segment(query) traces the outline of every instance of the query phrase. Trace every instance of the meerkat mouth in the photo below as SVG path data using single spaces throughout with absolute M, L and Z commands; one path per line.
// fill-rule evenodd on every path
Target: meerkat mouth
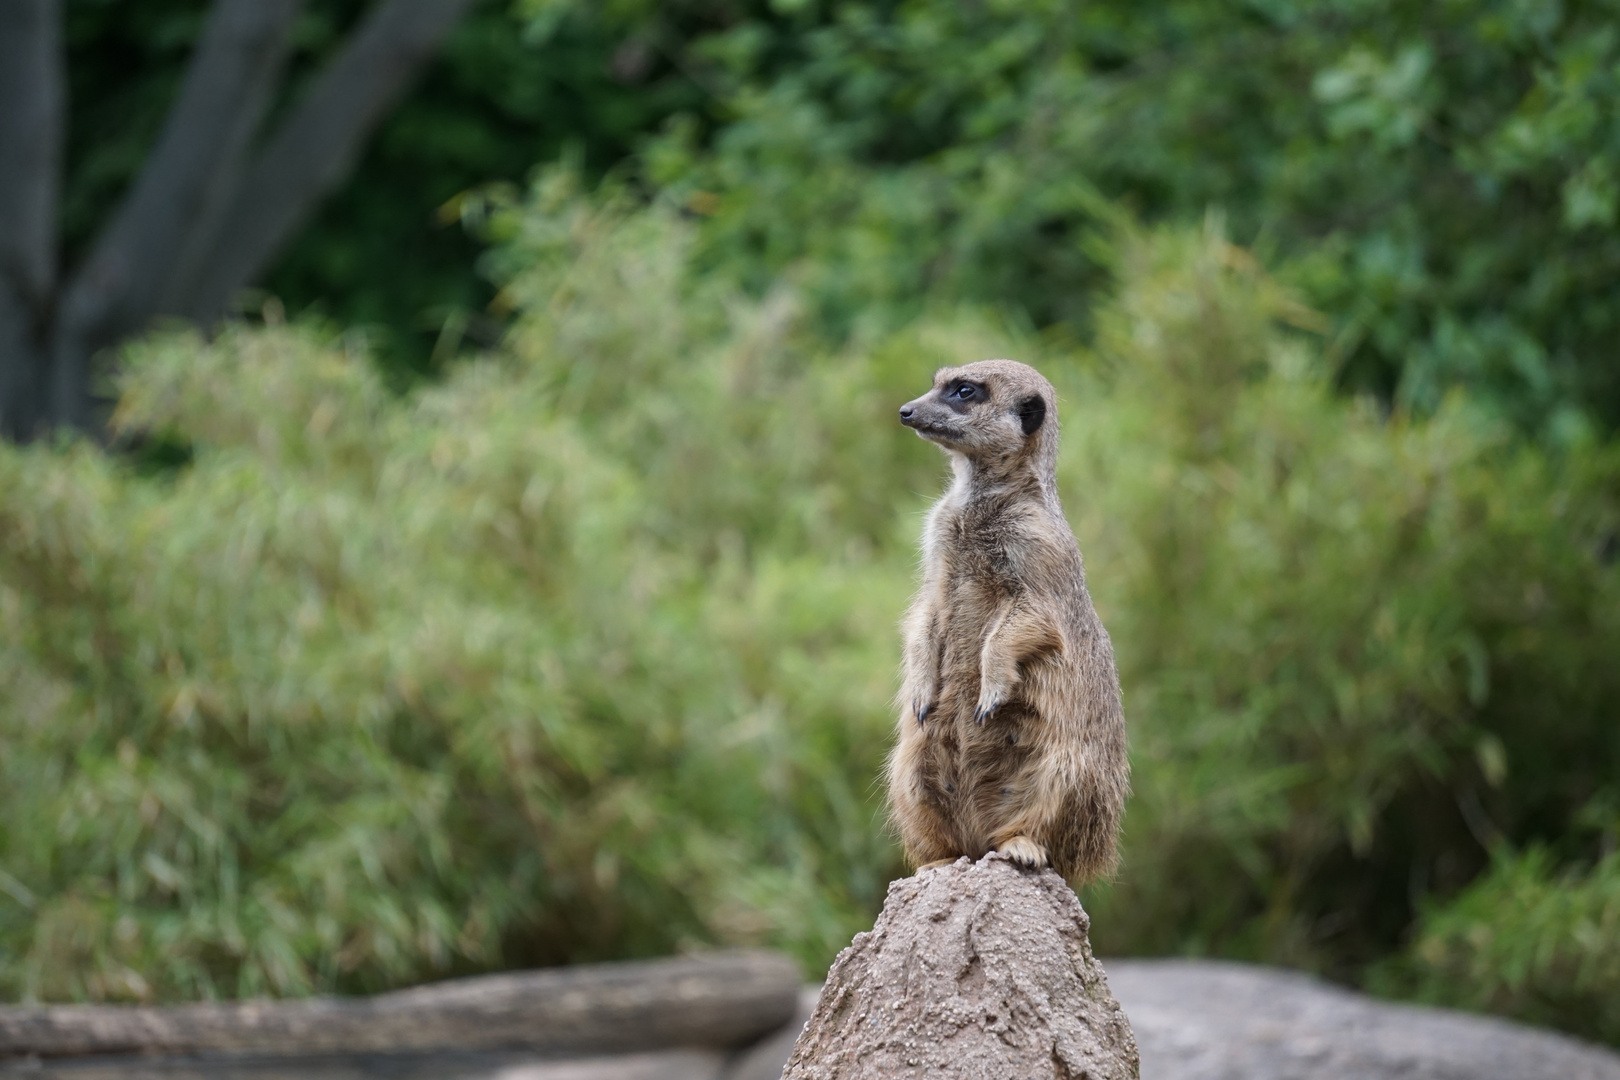
M 949 437 L 951 433 L 947 427 L 914 419 L 901 421 L 907 426 L 911 428 L 920 436 L 926 438 Z

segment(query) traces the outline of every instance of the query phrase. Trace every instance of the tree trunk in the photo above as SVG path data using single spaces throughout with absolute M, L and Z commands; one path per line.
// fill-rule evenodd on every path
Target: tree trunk
M 782 1080 L 877 1080 L 882 1077 L 909 1076 L 987 1080 L 1136 1080 L 1140 1069 L 1133 1033 L 1088 945 L 1089 919 L 1064 881 L 1051 871 L 1027 872 L 994 852 L 975 863 L 965 859 L 894 882 L 873 931 L 859 934 L 833 965 L 815 1011 L 795 1047 Z
M 31 437 L 49 422 L 42 407 L 40 385 L 48 366 L 47 356 L 39 349 L 33 331 L 34 314 L 8 290 L 0 288 L 0 437 L 20 441 Z
M 50 329 L 54 315 L 56 199 L 59 182 L 64 101 L 59 0 L 0 0 L 0 437 L 30 437 L 49 419 L 46 405 Z
M 25 440 L 60 426 L 94 431 L 98 425 L 94 363 L 99 355 L 162 316 L 188 317 L 206 326 L 222 316 L 234 294 L 255 281 L 324 197 L 348 175 L 372 131 L 385 118 L 473 0 L 378 0 L 316 84 L 276 131 L 255 151 L 255 136 L 282 73 L 290 29 L 303 0 L 216 0 L 156 146 L 76 273 L 65 279 L 56 266 L 56 218 L 63 127 L 62 0 L 0 0 L 0 437 Z
M 154 314 L 162 313 L 172 280 L 206 249 L 235 195 L 247 154 L 281 74 L 290 27 L 301 0 L 216 0 L 160 137 L 85 262 L 67 286 L 56 322 L 62 345 L 55 358 L 53 405 L 69 424 L 88 419 L 89 373 L 82 357 L 144 327 Z
M 240 194 L 221 220 L 207 250 L 198 254 L 187 274 L 174 284 L 165 311 L 207 324 L 220 317 L 235 293 L 258 278 L 324 199 L 351 172 L 371 132 L 390 113 L 423 65 L 434 56 L 443 38 L 470 6 L 473 0 L 388 0 L 375 6 L 290 117 L 271 135 L 241 182 Z

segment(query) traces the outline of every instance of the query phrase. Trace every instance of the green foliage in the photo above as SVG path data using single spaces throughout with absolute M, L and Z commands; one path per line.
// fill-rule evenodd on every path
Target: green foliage
M 890 541 L 893 493 L 843 482 L 866 461 L 923 454 L 874 420 L 899 390 L 873 368 L 787 366 L 793 325 L 777 308 L 730 313 L 713 301 L 685 320 L 679 239 L 656 217 L 623 222 L 576 205 L 558 224 L 561 259 L 514 286 L 535 296 L 535 311 L 512 356 L 460 368 L 444 387 L 401 400 L 385 392 L 364 353 L 302 329 L 233 330 L 212 344 L 174 336 L 133 349 L 117 422 L 190 442 L 193 462 L 170 477 L 143 477 L 88 446 L 0 450 L 4 704 L 0 712 L 0 862 L 12 887 L 0 903 L 0 985 L 8 996 L 155 998 L 372 989 L 449 971 L 666 951 L 687 941 L 773 939 L 820 963 L 860 925 L 898 864 L 876 827 L 870 770 L 886 739 L 891 613 L 904 602 L 905 573 L 875 553 Z M 625 383 L 621 343 L 646 338 L 638 381 Z
M 1385 990 L 1441 1004 L 1510 1013 L 1531 1021 L 1578 1030 L 1620 1044 L 1620 886 L 1620 860 L 1612 852 L 1587 869 L 1561 869 L 1544 848 L 1534 848 L 1497 858 L 1488 873 L 1449 906 L 1430 914 L 1410 955 L 1380 970 L 1378 982 Z
M 674 127 L 644 153 L 647 174 L 708 216 L 711 259 L 759 282 L 812 255 L 826 310 L 840 326 L 891 300 L 913 306 L 932 290 L 1022 310 L 1038 327 L 1061 323 L 1083 333 L 1102 269 L 1084 245 L 1107 195 L 1154 219 L 1195 222 L 1211 207 L 1226 212 L 1234 236 L 1278 253 L 1283 275 L 1334 322 L 1327 357 L 1341 383 L 1427 413 L 1459 384 L 1520 427 L 1556 442 L 1620 423 L 1620 388 L 1611 359 L 1620 321 L 1611 285 L 1620 269 L 1620 45 L 1614 0 L 1507 5 L 1476 0 L 1218 4 L 1203 0 L 1022 4 L 871 0 L 834 4 L 734 3 L 725 29 L 688 33 L 663 4 L 619 4 L 622 23 L 671 37 L 704 67 L 724 103 Z
M 1459 384 L 1517 426 L 1555 444 L 1620 424 L 1620 381 L 1610 360 L 1620 324 L 1612 283 L 1620 272 L 1620 38 L 1615 0 L 1507 4 L 1477 0 L 1304 0 L 1298 3 L 957 3 L 946 0 L 690 0 L 586 4 L 573 0 L 490 0 L 464 22 L 423 84 L 379 133 L 350 184 L 329 203 L 265 284 L 295 311 L 311 307 L 372 330 L 382 360 L 394 373 L 438 371 L 464 339 L 487 344 L 499 334 L 471 238 L 441 220 L 459 193 L 489 182 L 520 182 L 535 164 L 573 152 L 591 175 L 627 171 L 704 218 L 700 264 L 761 292 L 790 269 L 809 308 L 839 334 L 860 323 L 901 324 L 935 298 L 993 305 L 1083 337 L 1109 269 L 1087 243 L 1114 200 L 1152 219 L 1189 224 L 1219 208 L 1237 239 L 1274 254 L 1281 275 L 1333 321 L 1325 358 L 1340 384 L 1427 413 Z M 73 111 L 64 220 L 70 248 L 82 247 L 154 138 L 205 10 L 205 0 L 74 0 L 68 5 Z M 312 0 L 298 34 L 289 101 L 364 9 L 359 0 Z
M 1126 872 L 1096 910 L 1099 941 L 1111 949 L 1234 952 L 1356 976 L 1362 965 L 1399 947 L 1422 897 L 1451 895 L 1484 865 L 1487 845 L 1509 836 L 1589 852 L 1601 839 L 1583 815 L 1594 795 L 1615 790 L 1620 744 L 1605 719 L 1620 687 L 1610 656 L 1620 638 L 1616 573 L 1603 554 L 1617 525 L 1620 464 L 1612 450 L 1589 448 L 1552 462 L 1457 398 L 1423 421 L 1332 398 L 1309 340 L 1278 325 L 1313 321 L 1236 249 L 1185 234 L 1126 252 L 1121 294 L 1099 317 L 1098 350 L 1109 372 L 1105 399 L 1072 412 L 1064 481 L 1103 615 L 1118 643 L 1137 771 Z
M 494 222 L 514 330 L 502 351 L 402 397 L 387 393 L 357 342 L 301 326 L 158 338 L 130 351 L 117 422 L 191 456 L 171 469 L 143 471 L 85 444 L 0 449 L 0 993 L 46 998 L 153 998 L 372 989 L 447 972 L 662 951 L 689 943 L 767 941 L 792 949 L 814 972 L 873 915 L 899 858 L 881 831 L 880 763 L 890 735 L 897 618 L 910 587 L 919 517 L 944 473 L 937 452 L 897 427 L 892 413 L 942 361 L 1010 354 L 1038 363 L 1060 389 L 1066 435 L 1060 480 L 1121 665 L 1137 775 L 1120 880 L 1089 895 L 1101 946 L 1285 960 L 1353 977 L 1398 953 L 1417 921 L 1449 942 L 1448 900 L 1505 844 L 1541 852 L 1538 874 L 1600 856 L 1620 753 L 1606 709 L 1617 697 L 1620 459 L 1590 440 L 1549 457 L 1459 398 L 1425 418 L 1343 400 L 1322 377 L 1320 322 L 1218 231 L 1101 232 L 1089 250 L 1121 285 L 1095 315 L 1095 349 L 946 306 L 849 342 L 783 281 L 753 299 L 725 274 L 705 273 L 706 226 L 664 205 L 578 195 L 567 173 L 552 173 Z M 1618 990 L 1607 967 L 1572 991 L 1589 1003 Z

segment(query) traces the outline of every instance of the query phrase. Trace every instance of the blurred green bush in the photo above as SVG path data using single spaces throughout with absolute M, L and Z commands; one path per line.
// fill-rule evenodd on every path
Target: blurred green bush
M 130 351 L 116 421 L 129 437 L 187 449 L 184 464 L 152 471 L 83 443 L 0 449 L 0 995 L 46 999 L 149 999 L 370 990 L 451 972 L 658 952 L 702 942 L 767 942 L 791 949 L 814 973 L 871 918 L 900 862 L 881 830 L 880 762 L 889 738 L 899 615 L 910 587 L 919 514 L 939 489 L 943 462 L 892 416 L 941 363 L 1012 354 L 1047 371 L 1063 398 L 1062 489 L 1121 661 L 1137 776 L 1121 878 L 1088 894 L 1100 948 L 1281 960 L 1440 999 L 1529 1011 L 1532 991 L 1480 995 L 1478 972 L 1516 963 L 1514 922 L 1469 931 L 1483 900 L 1511 889 L 1529 934 L 1570 881 L 1602 922 L 1617 829 L 1620 618 L 1620 462 L 1613 447 L 1582 439 L 1549 457 L 1457 397 L 1422 419 L 1335 397 L 1323 378 L 1321 323 L 1213 226 L 1145 233 L 1117 223 L 1089 243 L 1120 285 L 1096 315 L 1094 348 L 949 305 L 853 337 L 829 336 L 789 281 L 754 293 L 702 268 L 706 250 L 688 214 L 613 195 L 581 196 L 561 172 L 498 217 L 509 346 L 403 398 L 386 392 L 357 342 L 311 324 L 156 337 Z M 1620 993 L 1615 965 L 1593 964 L 1561 989 L 1590 1004 Z M 1551 929 L 1530 978 L 1545 980 L 1584 931 Z M 1558 1019 L 1605 1034 L 1598 1004 Z
M 805 254 L 800 291 L 835 324 L 870 318 L 882 303 L 911 309 L 934 288 L 1017 311 L 1033 325 L 1085 333 L 1106 268 L 1078 242 L 1099 215 L 1098 192 L 1157 222 L 1195 223 L 1213 206 L 1228 214 L 1232 236 L 1257 248 L 1334 326 L 1325 358 L 1342 384 L 1426 413 L 1460 385 L 1534 435 L 1556 444 L 1589 428 L 1620 430 L 1620 303 L 1620 41 L 1615 0 L 1255 0 L 1243 4 L 1192 0 L 991 0 L 480 0 L 447 41 L 441 57 L 263 284 L 296 311 L 312 307 L 372 331 L 380 360 L 399 381 L 441 370 L 467 340 L 483 344 L 498 334 L 472 236 L 444 225 L 469 185 L 522 181 L 535 163 L 569 155 L 595 176 L 630 173 L 707 217 L 702 258 L 763 290 Z M 64 165 L 62 261 L 75 261 L 155 140 L 210 0 L 78 1 L 64 8 L 71 114 Z M 282 108 L 332 54 L 367 7 L 367 0 L 307 0 L 294 32 Z
M 869 318 L 876 300 L 912 305 L 933 288 L 1018 310 L 1037 327 L 1064 325 L 1084 336 L 1107 267 L 1080 243 L 1100 214 L 1100 197 L 1119 200 L 1152 221 L 1194 224 L 1213 206 L 1228 215 L 1232 236 L 1269 253 L 1279 272 L 1332 322 L 1325 359 L 1341 385 L 1428 414 L 1458 385 L 1524 430 L 1552 443 L 1620 425 L 1620 377 L 1612 358 L 1620 324 L 1613 283 L 1620 271 L 1620 45 L 1614 0 L 1531 2 L 1394 0 L 989 2 L 938 0 L 615 0 L 524 0 L 547 21 L 566 11 L 585 24 L 611 23 L 683 60 L 716 95 L 706 109 L 681 112 L 641 154 L 646 176 L 708 216 L 705 258 L 759 281 L 812 254 L 805 285 L 831 319 Z
M 738 308 L 686 295 L 681 229 L 659 215 L 624 216 L 575 204 L 536 225 L 537 269 L 511 286 L 534 304 L 509 355 L 460 369 L 442 388 L 392 398 L 362 353 L 301 326 L 160 338 L 131 352 L 116 424 L 190 444 L 193 461 L 173 475 L 147 476 L 87 445 L 0 450 L 3 673 L 0 985 L 7 996 L 151 998 L 374 989 L 446 971 L 660 952 L 688 941 L 773 939 L 818 962 L 857 928 L 899 866 L 877 827 L 871 780 L 886 739 L 890 628 L 907 584 L 886 460 L 926 455 L 890 430 L 888 404 L 917 373 L 847 361 L 802 374 L 788 307 Z
M 1367 963 L 1401 949 L 1421 912 L 1469 883 L 1495 853 L 1544 842 L 1572 867 L 1613 845 L 1620 739 L 1607 719 L 1620 692 L 1620 611 L 1614 555 L 1620 474 L 1615 448 L 1588 443 L 1554 459 L 1527 447 L 1459 396 L 1428 420 L 1392 415 L 1329 394 L 1309 330 L 1314 320 L 1217 234 L 1176 234 L 1133 246 L 1122 258 L 1123 287 L 1098 324 L 1102 391 L 1073 390 L 1063 482 L 1103 615 L 1117 642 L 1132 732 L 1137 792 L 1128 817 L 1127 871 L 1094 905 L 1101 948 L 1154 951 L 1213 950 L 1313 967 L 1353 980 Z
M 1611 849 L 1595 865 L 1581 869 L 1560 868 L 1544 846 L 1500 855 L 1489 870 L 1459 898 L 1429 914 L 1415 948 L 1376 967 L 1369 981 L 1375 988 L 1391 994 L 1512 1014 L 1531 1021 L 1574 1030 L 1620 1045 L 1620 889 L 1620 861 Z

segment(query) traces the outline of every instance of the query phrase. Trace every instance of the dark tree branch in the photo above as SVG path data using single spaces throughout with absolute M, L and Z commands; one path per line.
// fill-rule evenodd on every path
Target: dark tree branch
M 87 406 L 87 372 L 81 370 L 90 353 L 137 328 L 162 309 L 177 273 L 205 250 L 240 181 L 251 142 L 281 74 L 290 26 L 302 0 L 217 0 L 159 140 L 132 187 L 71 286 L 63 302 L 61 333 L 65 350 L 57 354 L 53 398 L 61 420 L 78 420 Z
M 46 303 L 54 281 L 55 217 L 63 122 L 63 90 L 59 0 L 0 0 L 0 283 L 32 306 Z
M 0 0 L 0 433 L 23 437 L 33 432 L 42 386 L 55 280 L 56 211 L 63 133 L 64 87 L 59 0 Z
M 55 224 L 63 125 L 62 0 L 0 0 L 0 434 L 26 439 L 52 426 L 95 428 L 90 364 L 95 354 L 162 314 L 214 320 L 237 290 L 253 281 L 329 191 L 347 177 L 366 139 L 394 106 L 472 0 L 380 0 L 309 93 L 255 157 L 254 139 L 282 73 L 290 27 L 304 0 L 217 0 L 157 144 L 82 267 L 63 285 L 55 261 Z
M 203 322 L 217 318 L 237 291 L 255 280 L 329 192 L 347 177 L 372 131 L 394 107 L 420 69 L 433 57 L 441 40 L 474 0 L 388 0 L 375 8 L 304 99 L 258 155 L 207 258 L 198 261 L 195 273 L 175 291 L 186 298 L 173 311 Z

